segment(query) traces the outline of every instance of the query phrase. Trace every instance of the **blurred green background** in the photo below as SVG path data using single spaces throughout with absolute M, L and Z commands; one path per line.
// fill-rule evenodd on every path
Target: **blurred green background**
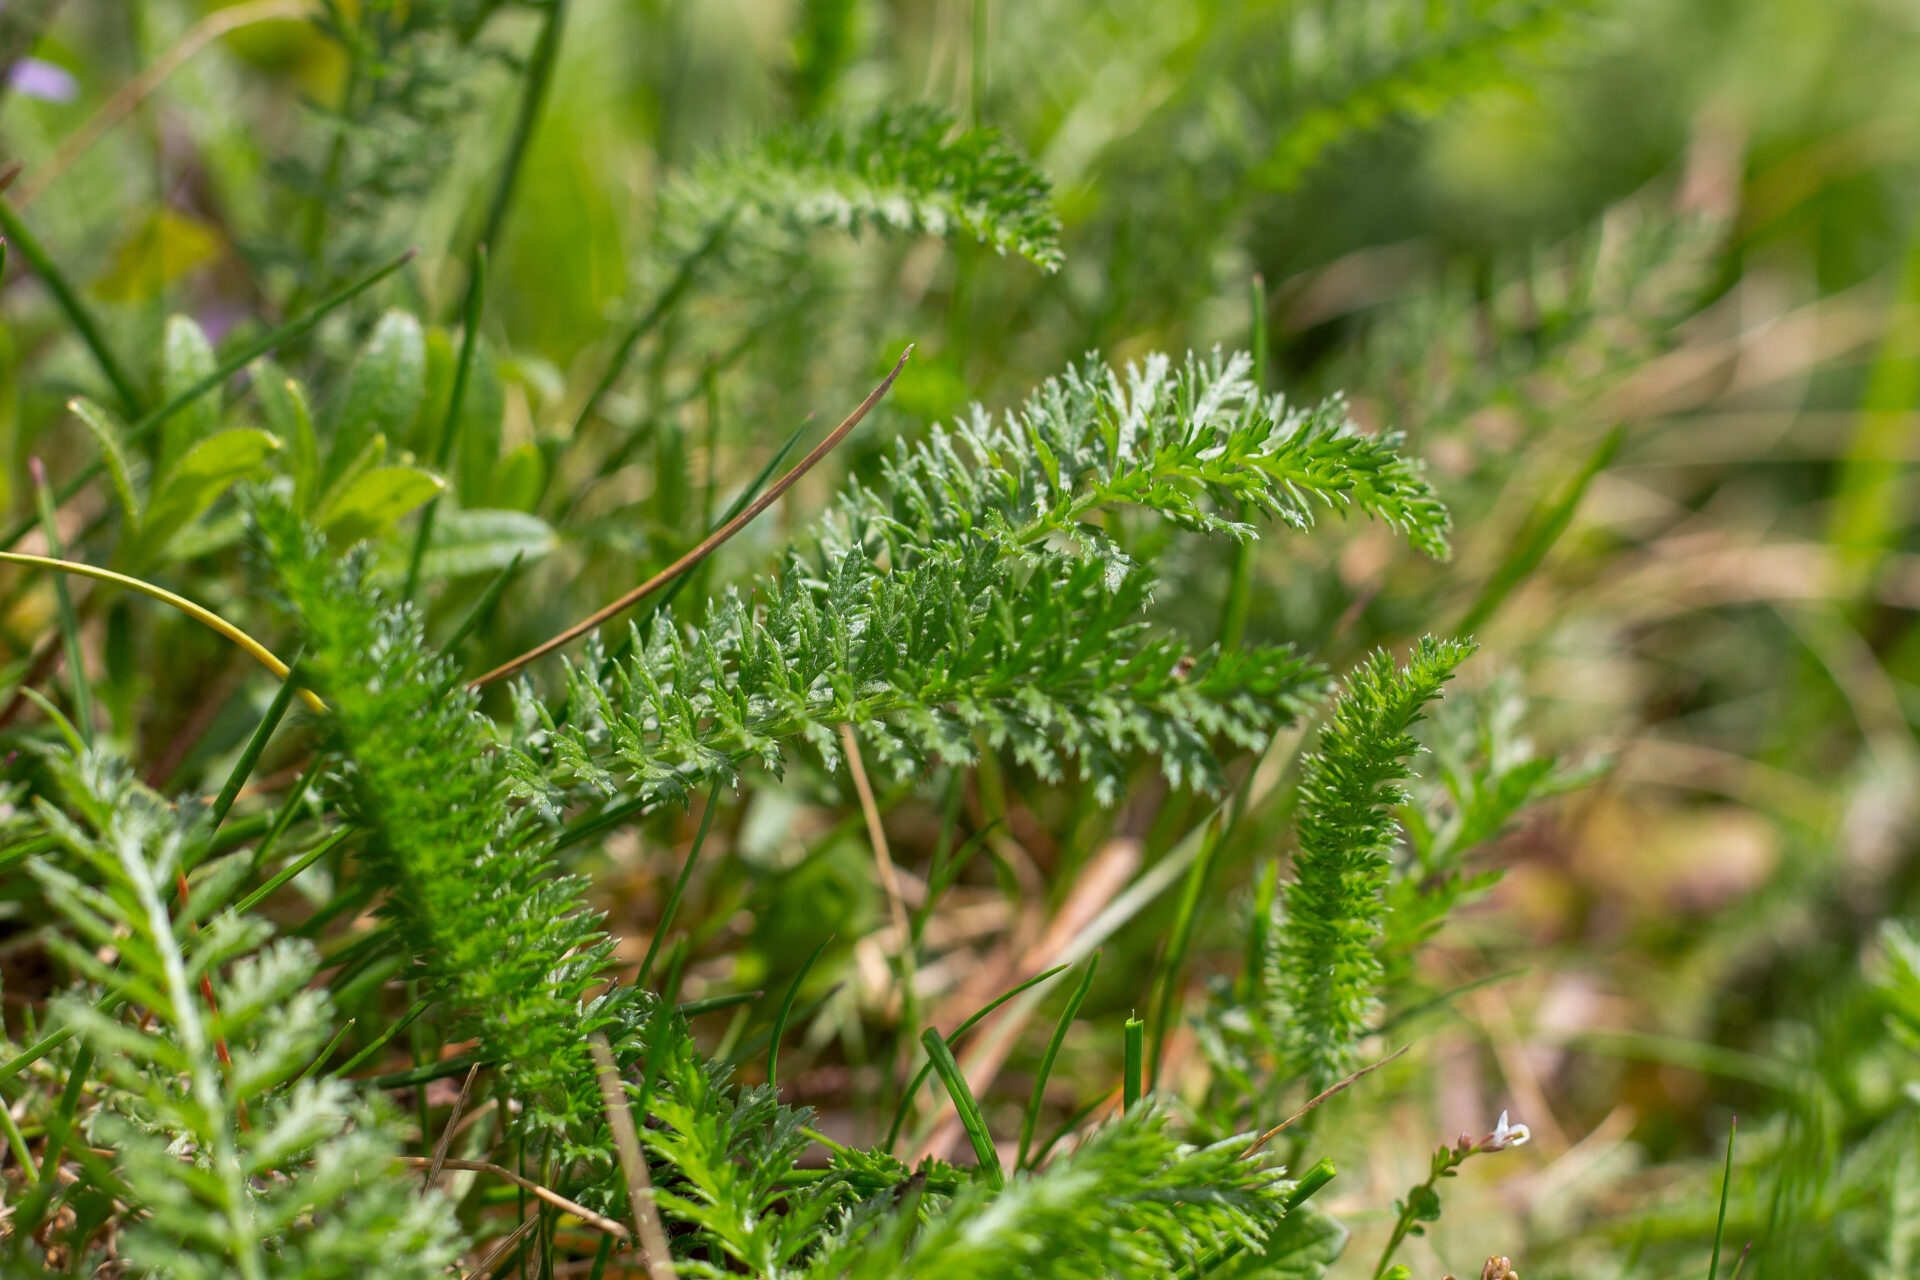
M 1525 1151 L 1471 1167 L 1432 1236 L 1402 1255 L 1422 1277 L 1507 1252 L 1533 1277 L 1700 1274 L 1728 1117 L 1744 1120 L 1728 1239 L 1768 1236 L 1750 1265 L 1763 1276 L 1908 1276 L 1920 1265 L 1920 1146 L 1913 1048 L 1888 1030 L 1883 924 L 1916 913 L 1920 540 L 1912 515 L 1920 447 L 1920 6 L 1888 0 L 1622 0 L 1618 3 L 981 0 L 572 0 L 552 89 L 491 266 L 486 325 L 504 404 L 494 503 L 537 514 L 554 532 L 483 640 L 489 659 L 511 656 L 668 561 L 808 413 L 836 421 L 911 340 L 916 354 L 871 426 L 722 557 L 726 570 L 756 566 L 832 492 L 832 467 L 872 472 L 887 444 L 980 403 L 1002 408 L 1078 357 L 1261 346 L 1269 383 L 1305 400 L 1343 389 L 1366 424 L 1406 432 L 1456 516 L 1456 558 L 1435 568 L 1381 529 L 1261 542 L 1244 634 L 1304 642 L 1339 669 L 1370 646 L 1467 626 L 1484 642 L 1463 696 L 1482 708 L 1524 698 L 1522 718 L 1488 731 L 1594 762 L 1597 777 L 1480 853 L 1507 878 L 1420 961 L 1435 991 L 1519 969 L 1427 1018 L 1417 1051 L 1342 1101 L 1334 1208 L 1377 1208 L 1424 1174 L 1429 1148 L 1510 1108 L 1535 1134 Z M 351 93 L 338 49 L 283 5 L 238 4 L 202 49 L 214 5 L 66 0 L 33 51 L 74 78 L 70 101 L 9 93 L 0 105 L 0 148 L 28 163 L 10 198 L 101 316 L 112 341 L 150 377 L 168 313 L 193 314 L 216 339 L 269 322 L 404 246 L 420 252 L 382 298 L 452 323 L 537 15 L 482 0 L 442 3 L 465 28 L 421 47 L 403 111 L 364 120 L 316 235 L 310 207 L 329 160 L 321 114 Z M 820 234 L 747 243 L 675 311 L 578 438 L 570 426 L 623 321 L 666 286 L 703 220 L 702 157 L 785 122 L 923 100 L 1000 129 L 1054 182 L 1066 265 L 1053 276 L 975 245 Z M 727 857 L 696 884 L 707 948 L 690 987 L 780 983 L 826 926 L 856 940 L 881 917 L 851 796 L 825 775 L 750 786 L 717 829 Z M 1149 781 L 1117 812 L 1009 771 L 999 878 L 984 874 L 941 944 L 952 990 L 1018 936 L 1022 898 L 1057 910 L 1088 863 L 1126 839 L 1150 862 L 1201 812 Z M 40 284 L 14 262 L 0 304 L 0 434 L 12 510 L 27 511 L 26 459 L 70 464 L 89 448 L 61 406 L 102 382 Z M 197 716 L 247 732 L 241 693 L 207 710 L 200 680 L 229 659 L 187 627 L 150 619 L 113 693 L 143 760 L 163 755 Z M 851 1111 L 860 1028 L 885 995 L 852 942 L 816 982 L 844 980 L 807 1041 L 817 1106 Z M 591 858 L 615 931 L 642 937 L 688 832 L 671 817 Z M 1232 968 L 1254 864 L 1282 851 L 1287 814 L 1272 813 L 1237 836 L 1201 934 L 1195 983 Z M 1156 608 L 1184 619 L 1221 617 L 1231 566 L 1217 551 L 1173 545 Z M 934 843 L 944 802 L 938 787 L 891 798 L 903 865 Z M 115 92 L 184 48 L 176 67 L 84 152 L 62 153 Z M 13 589 L 0 635 L 13 661 L 50 616 L 47 596 Z M 374 313 L 340 316 L 291 359 L 336 368 Z M 243 589 L 230 559 L 180 569 L 202 597 Z M 433 607 L 445 628 L 486 582 L 455 582 Z M 220 731 L 175 773 L 186 786 L 224 750 Z M 1119 978 L 1095 998 L 1116 1019 L 1133 1004 Z M 1105 972 L 1145 972 L 1121 938 Z M 1337 1274 L 1364 1275 L 1365 1238 Z

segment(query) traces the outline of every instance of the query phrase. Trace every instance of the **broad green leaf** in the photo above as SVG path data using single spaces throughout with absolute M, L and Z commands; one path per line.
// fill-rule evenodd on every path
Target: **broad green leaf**
M 265 430 L 238 428 L 219 432 L 193 446 L 156 488 L 141 536 L 143 559 L 158 558 L 174 534 L 209 508 L 234 481 L 252 472 L 282 447 L 279 439 Z
M 296 510 L 307 511 L 318 481 L 318 452 L 309 404 L 304 389 L 273 362 L 265 358 L 254 361 L 249 370 L 252 384 L 268 429 L 290 444 L 287 466 L 293 477 Z
M 437 515 L 432 537 L 422 560 L 422 575 L 429 580 L 500 571 L 518 556 L 529 562 L 549 554 L 559 544 L 553 529 L 536 516 L 517 510 L 460 510 L 443 504 Z
M 441 492 L 445 482 L 428 472 L 411 466 L 386 466 L 366 471 L 353 480 L 327 506 L 318 519 L 320 526 L 337 541 L 350 542 L 373 536 L 383 531 L 399 518 Z
M 186 316 L 174 315 L 166 322 L 162 360 L 162 399 L 169 402 L 212 375 L 218 367 L 214 350 L 199 325 Z M 195 444 L 211 436 L 220 426 L 220 397 L 218 391 L 210 391 L 182 408 L 163 423 L 155 465 L 157 474 L 163 474 Z
M 521 446 L 510 453 L 495 466 L 490 488 L 493 504 L 499 508 L 528 511 L 538 504 L 545 491 L 547 480 L 547 465 L 538 448 L 530 443 Z
M 77 397 L 68 405 L 94 437 L 118 503 L 123 511 L 128 539 L 136 538 L 141 516 L 139 499 L 133 487 L 131 465 L 121 439 L 121 429 L 107 409 L 84 397 Z
M 321 491 L 333 490 L 365 450 L 367 442 L 376 435 L 405 440 L 426 392 L 426 355 L 424 334 L 417 318 L 403 311 L 390 310 L 382 317 L 351 367 L 345 392 L 334 421 L 332 442 L 322 476 Z
M 326 489 L 308 496 L 309 510 L 317 514 L 330 510 L 361 475 L 385 462 L 387 454 L 387 437 L 383 434 L 377 434 L 365 443 L 358 456 L 345 465 L 336 479 Z

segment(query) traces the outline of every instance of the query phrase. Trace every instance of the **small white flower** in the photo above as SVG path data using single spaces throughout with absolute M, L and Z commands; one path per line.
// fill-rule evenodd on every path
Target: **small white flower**
M 1481 1144 L 1482 1150 L 1490 1152 L 1523 1145 L 1531 1139 L 1530 1128 L 1523 1123 L 1509 1125 L 1508 1112 L 1503 1109 L 1492 1133 Z

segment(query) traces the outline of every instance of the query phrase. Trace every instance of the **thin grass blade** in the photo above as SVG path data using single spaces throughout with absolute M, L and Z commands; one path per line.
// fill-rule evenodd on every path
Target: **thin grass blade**
M 814 950 L 802 966 L 790 985 L 772 1026 L 769 1040 L 767 1064 L 767 1082 L 769 1086 L 777 1086 L 777 1063 L 780 1043 L 784 1029 L 801 986 L 816 961 L 833 938 L 830 933 Z
M 1098 971 L 1102 953 L 1097 949 L 1089 959 L 1086 970 L 1062 1011 L 1038 1066 L 1034 1085 L 1023 1120 L 1015 1169 L 1027 1168 L 1027 1158 L 1043 1101 L 1045 1089 L 1060 1050 Z
M 967 1132 L 981 1169 L 995 1190 L 1004 1186 L 1005 1176 L 994 1145 L 976 1101 L 947 1043 L 934 1028 L 927 1028 L 920 1037 L 936 1070 L 953 1101 L 963 1126 Z
M 1060 965 L 1040 973 L 1000 995 L 962 1022 L 944 1039 L 950 1049 L 955 1048 L 973 1027 L 1010 1000 L 1031 988 L 1054 977 L 1070 966 Z M 934 1064 L 930 1061 L 923 1066 L 903 1093 L 890 1127 L 884 1149 L 892 1150 L 910 1107 L 933 1068 Z

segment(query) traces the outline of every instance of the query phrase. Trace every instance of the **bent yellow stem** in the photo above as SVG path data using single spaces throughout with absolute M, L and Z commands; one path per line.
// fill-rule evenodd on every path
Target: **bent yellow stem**
M 89 564 L 22 553 L 0 551 L 0 561 L 79 575 L 121 586 L 174 607 L 232 641 L 282 680 L 289 678 L 290 668 L 261 643 L 219 615 L 187 599 L 148 582 Z M 313 711 L 324 714 L 328 707 L 310 690 L 302 688 L 296 692 Z

